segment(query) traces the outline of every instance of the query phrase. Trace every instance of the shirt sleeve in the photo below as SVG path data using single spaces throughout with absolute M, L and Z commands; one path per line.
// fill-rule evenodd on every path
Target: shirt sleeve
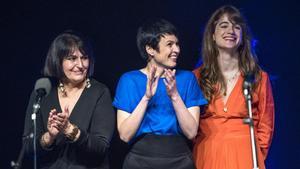
M 275 111 L 274 106 L 274 102 L 273 98 L 272 89 L 268 75 L 266 73 L 262 73 L 262 78 L 261 83 L 259 87 L 259 94 L 258 92 L 259 98 L 259 104 L 258 108 L 259 114 L 259 120 L 257 130 L 257 139 L 265 159 L 267 155 L 272 140 L 274 128 L 274 113 Z
M 115 113 L 111 104 L 111 97 L 108 88 L 105 88 L 101 95 L 97 101 L 91 123 L 90 132 L 88 132 L 81 130 L 81 132 L 80 136 L 76 142 L 74 143 L 86 152 L 99 154 L 100 156 L 104 156 L 108 150 L 110 146 L 110 141 L 112 137 L 114 132 L 115 122 Z
M 124 74 L 120 79 L 118 85 L 117 84 L 116 94 L 112 105 L 118 109 L 125 111 L 129 113 L 132 113 L 139 102 L 141 98 L 141 94 L 144 92 L 140 90 L 137 83 L 143 83 L 141 82 L 135 82 L 130 74 Z M 137 93 L 141 92 L 140 93 L 140 94 Z
M 201 90 L 199 85 L 194 74 L 191 73 L 189 87 L 188 85 L 187 98 L 185 103 L 187 108 L 195 106 L 199 106 L 207 104 L 207 100 L 204 97 Z

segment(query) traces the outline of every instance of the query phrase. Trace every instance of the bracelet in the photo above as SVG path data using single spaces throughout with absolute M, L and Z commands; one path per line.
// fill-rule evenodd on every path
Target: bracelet
M 40 143 L 43 148 L 48 146 L 45 145 L 47 144 L 46 143 L 44 139 L 44 136 L 43 134 L 40 140 Z
M 46 150 L 50 150 L 53 148 L 51 148 L 53 144 L 51 145 L 47 144 L 44 137 L 45 137 L 45 133 L 44 136 L 43 134 L 40 140 L 41 147 Z
M 65 135 L 67 138 L 68 139 L 72 142 L 77 141 L 75 140 L 77 135 L 79 131 L 79 129 L 76 125 L 72 124 L 73 128 L 72 132 L 70 133 L 66 133 Z

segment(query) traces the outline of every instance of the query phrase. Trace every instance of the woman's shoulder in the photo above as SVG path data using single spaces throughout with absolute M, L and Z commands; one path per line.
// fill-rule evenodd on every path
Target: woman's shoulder
M 274 78 L 275 77 L 270 77 L 270 76 L 266 71 L 262 70 L 260 70 L 260 74 L 261 78 L 260 77 L 259 85 L 261 86 L 268 85 L 266 86 L 271 85 L 272 78 L 273 80 Z
M 258 82 L 261 83 L 266 83 L 264 82 L 269 80 L 269 75 L 266 71 L 261 69 L 260 71 L 259 69 L 259 77 Z
M 101 93 L 105 91 L 106 90 L 107 90 L 109 91 L 108 87 L 104 83 L 100 82 L 93 78 L 91 78 L 90 81 L 91 86 L 90 88 L 95 92 L 97 91 Z
M 177 75 L 184 76 L 193 76 L 193 72 L 189 70 L 179 69 L 176 70 Z
M 260 70 L 260 74 L 262 78 L 268 78 L 268 76 L 269 76 L 267 72 L 263 70 Z
M 179 77 L 181 77 L 185 79 L 196 79 L 195 74 L 194 75 L 193 71 L 187 70 L 177 70 L 176 72 L 176 76 Z
M 197 79 L 201 78 L 200 77 L 200 73 L 203 68 L 202 66 L 198 67 L 193 70 L 193 72 Z
M 147 79 L 147 76 L 139 70 L 134 70 L 127 72 L 121 75 L 119 82 L 119 84 L 121 84 L 126 83 L 127 85 L 131 83 L 132 82 L 140 82 Z
M 176 78 L 178 82 L 182 82 L 186 84 L 187 83 L 192 84 L 197 82 L 197 80 L 193 72 L 189 70 L 177 70 L 176 73 Z
M 133 70 L 126 72 L 122 74 L 121 78 L 130 78 L 143 75 L 143 73 L 139 70 Z

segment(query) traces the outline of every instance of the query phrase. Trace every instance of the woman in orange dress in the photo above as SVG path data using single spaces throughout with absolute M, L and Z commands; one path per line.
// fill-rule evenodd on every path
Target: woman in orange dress
M 203 65 L 194 71 L 198 79 L 205 96 L 209 100 L 209 104 L 204 108 L 204 113 L 201 118 L 199 128 L 199 133 L 195 141 L 193 152 L 194 159 L 197 169 L 253 169 L 252 156 L 249 125 L 243 123 L 243 119 L 249 116 L 244 95 L 243 94 L 243 83 L 246 75 L 251 74 L 254 76 L 251 93 L 252 97 L 252 108 L 259 169 L 265 169 L 264 159 L 265 160 L 270 146 L 274 128 L 274 105 L 271 87 L 268 74 L 261 69 L 257 63 L 255 54 L 252 47 L 250 33 L 245 21 L 239 10 L 232 6 L 223 6 L 215 11 L 209 20 L 204 31 L 202 51 L 202 55 Z

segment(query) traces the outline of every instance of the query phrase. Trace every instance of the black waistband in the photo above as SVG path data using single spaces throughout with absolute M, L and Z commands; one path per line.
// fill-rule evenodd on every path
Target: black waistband
M 161 135 L 145 134 L 136 140 L 136 142 L 132 145 L 131 152 L 137 154 L 149 156 L 161 157 L 180 156 L 188 154 L 190 154 L 190 149 L 187 142 L 187 139 L 182 136 L 178 135 Z

